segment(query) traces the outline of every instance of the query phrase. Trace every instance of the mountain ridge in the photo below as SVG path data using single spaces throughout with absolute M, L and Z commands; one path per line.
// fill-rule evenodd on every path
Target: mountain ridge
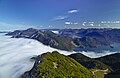
M 36 57 L 36 61 L 33 68 L 29 71 L 24 74 L 21 78 L 96 78 L 93 74 L 92 72 L 91 72 L 86 68 L 71 58 L 62 54 L 60 54 L 56 51 L 51 52 L 53 53 L 45 53 L 40 56 Z
M 116 56 L 116 55 L 120 57 L 117 53 L 105 56 L 98 58 L 93 59 L 86 56 L 80 53 L 70 54 L 72 55 L 66 56 L 64 55 L 57 52 L 58 51 L 53 51 L 52 53 L 48 52 L 43 54 L 36 57 L 30 58 L 35 60 L 35 63 L 33 67 L 30 71 L 25 72 L 21 77 L 22 78 L 49 78 L 47 77 L 53 78 L 51 77 L 55 78 L 59 77 L 60 78 L 85 78 L 83 77 L 88 78 L 114 78 L 114 77 L 118 78 L 120 77 L 118 73 L 119 73 L 119 68 L 118 66 L 116 70 L 114 70 L 110 64 L 107 64 L 97 59 L 103 58 L 108 58 Z M 71 72 L 69 71 L 74 72 L 74 75 L 69 73 Z M 95 66 L 90 67 L 88 66 L 90 65 L 91 65 L 91 64 Z M 71 63 L 73 67 L 74 65 L 75 67 L 74 67 L 71 68 Z M 89 64 L 89 65 L 88 65 L 86 65 L 88 62 Z M 77 68 L 76 67 L 76 65 L 78 65 Z M 78 71 L 79 73 L 78 75 L 77 73 Z M 81 74 L 84 73 L 84 75 Z M 105 60 L 107 59 L 103 59 Z M 109 59 L 108 61 L 110 61 Z M 79 70 L 80 68 L 80 72 Z M 64 71 L 64 75 L 63 73 Z M 118 61 L 119 63 L 119 60 Z M 76 76 L 75 74 L 76 73 Z
M 114 51 L 118 51 L 120 50 L 119 46 L 120 44 L 120 29 L 56 29 L 58 30 L 50 29 L 40 29 L 42 30 L 30 28 L 26 30 L 17 30 L 13 32 L 9 32 L 9 33 L 5 35 L 10 35 L 14 38 L 28 38 L 37 40 L 48 46 L 62 50 L 73 51 L 98 51 L 107 50 Z M 51 31 L 55 31 L 59 32 L 57 34 Z

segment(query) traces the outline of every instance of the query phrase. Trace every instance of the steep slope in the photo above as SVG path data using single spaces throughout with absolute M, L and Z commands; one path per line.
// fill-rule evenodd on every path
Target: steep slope
M 84 66 L 89 69 L 97 69 L 104 70 L 109 69 L 108 73 L 109 72 L 113 70 L 107 65 L 99 61 L 92 58 L 90 58 L 80 53 L 74 53 L 76 54 L 72 54 L 68 56 L 72 58 Z
M 95 76 L 87 69 L 77 62 L 71 58 L 67 56 L 57 53 L 59 52 L 53 51 L 55 52 L 43 54 L 42 55 L 37 57 L 36 60 L 36 62 L 32 70 L 25 73 L 22 77 L 23 78 L 95 78 Z
M 120 69 L 115 71 L 114 71 L 106 75 L 105 78 L 120 78 Z
M 100 46 L 110 46 L 111 42 L 108 38 L 105 37 L 104 33 L 96 32 L 92 32 L 87 34 L 83 37 L 81 38 L 75 38 L 74 41 L 76 44 L 77 45 L 81 48 L 85 48 L 88 47 L 92 48 L 96 48 Z
M 120 78 L 120 53 L 117 53 L 105 56 L 98 58 L 93 59 L 85 56 L 83 54 L 77 53 L 76 54 L 72 54 L 68 56 L 74 59 L 78 62 L 84 66 L 89 69 L 92 69 L 92 72 L 97 75 L 98 78 L 102 78 L 104 77 L 99 77 L 103 75 L 104 76 L 106 77 L 104 78 Z
M 68 37 L 64 37 L 60 35 L 56 34 L 51 31 L 47 30 L 41 30 L 30 28 L 26 30 L 17 30 L 13 32 L 11 32 L 5 35 L 12 35 L 13 38 L 27 38 L 34 39 L 39 41 L 45 45 L 49 45 L 51 47 L 63 50 L 68 50 L 66 51 L 72 50 L 76 47 L 75 46 L 73 43 L 72 38 Z
M 115 71 L 119 69 L 120 69 L 120 53 L 117 53 L 109 55 L 95 59 L 98 60 L 108 65 Z
M 110 28 L 102 29 L 94 29 L 90 28 L 92 29 L 69 29 L 59 30 L 59 33 L 64 36 L 69 36 L 73 38 L 74 39 L 73 41 L 77 46 L 78 47 L 73 50 L 78 51 L 95 51 L 100 52 L 104 50 L 105 51 L 109 51 L 107 50 L 112 51 L 118 51 L 120 50 L 119 46 L 120 48 L 119 44 L 120 46 L 120 29 L 108 29 Z
M 117 53 L 109 55 L 99 58 L 96 59 L 110 66 L 113 70 L 113 71 L 105 76 L 105 78 L 120 78 L 120 53 Z

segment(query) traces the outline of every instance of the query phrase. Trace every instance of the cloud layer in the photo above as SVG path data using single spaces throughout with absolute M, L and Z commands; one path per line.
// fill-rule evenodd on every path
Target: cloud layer
M 0 34 L 0 78 L 19 78 L 24 72 L 28 71 L 33 67 L 34 61 L 30 60 L 32 59 L 29 59 L 36 55 L 39 55 L 43 53 L 55 51 L 58 51 L 63 54 L 68 55 L 72 53 L 72 52 L 63 51 L 52 48 L 48 46 L 46 46 L 39 42 L 31 39 L 18 38 L 20 39 L 15 38 L 11 38 L 7 36 L 4 36 L 4 34 Z

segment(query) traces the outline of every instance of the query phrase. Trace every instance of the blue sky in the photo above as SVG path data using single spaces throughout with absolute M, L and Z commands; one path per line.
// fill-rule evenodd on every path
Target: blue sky
M 76 28 L 87 27 L 88 25 L 85 26 L 84 27 L 83 22 L 94 22 L 96 23 L 94 26 L 90 24 L 93 28 L 95 26 L 102 21 L 112 22 L 115 21 L 120 21 L 120 0 L 0 0 L 0 29 L 2 30 L 21 29 L 30 27 L 41 28 L 63 28 L 67 27 Z M 112 24 L 108 27 L 114 27 Z M 107 25 L 103 26 L 104 28 Z M 100 25 L 101 26 L 102 28 L 102 25 Z M 120 25 L 115 25 L 118 26 Z

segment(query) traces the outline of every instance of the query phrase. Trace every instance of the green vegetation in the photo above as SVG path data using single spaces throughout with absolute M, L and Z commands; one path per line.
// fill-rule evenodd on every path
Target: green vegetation
M 73 59 L 69 57 L 58 53 L 59 52 L 53 51 L 55 52 L 44 54 L 43 57 L 42 56 L 41 61 L 38 65 L 35 71 L 39 77 L 46 78 L 95 78 L 95 76 L 91 73 L 93 72 L 91 72 L 80 64 Z
M 98 77 L 96 78 L 104 78 L 104 72 L 102 71 L 98 71 L 94 74 Z
M 94 69 L 92 70 L 91 70 L 96 77 L 97 78 L 104 78 L 104 70 L 100 70 Z
M 34 67 L 29 71 L 25 73 L 22 77 L 23 78 L 105 78 L 103 77 L 108 78 L 120 78 L 120 73 L 119 66 L 118 66 L 119 64 L 119 60 L 116 59 L 119 59 L 119 53 L 114 54 L 103 57 L 98 58 L 96 59 L 90 58 L 86 56 L 85 56 L 82 54 L 78 53 L 67 56 L 63 55 L 64 54 L 59 54 L 59 53 L 55 51 L 51 53 L 45 53 L 41 55 L 36 57 L 32 57 L 31 59 L 36 60 Z M 117 66 L 116 69 L 114 68 L 113 64 L 115 64 Z M 115 70 L 112 70 L 113 69 Z

